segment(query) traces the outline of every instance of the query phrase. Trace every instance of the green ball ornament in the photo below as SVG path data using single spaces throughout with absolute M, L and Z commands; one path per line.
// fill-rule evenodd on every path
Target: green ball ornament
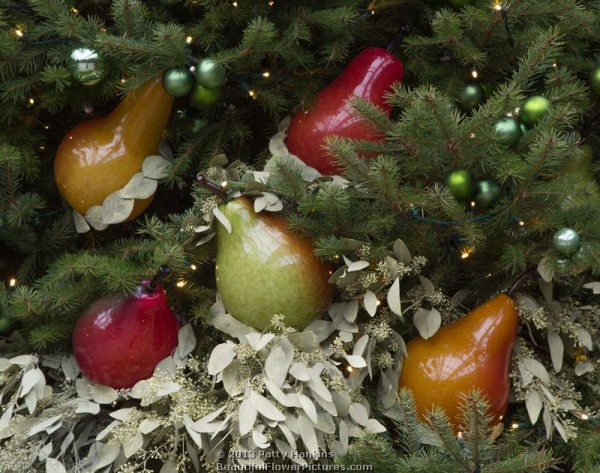
M 581 246 L 581 241 L 579 236 L 577 232 L 570 228 L 562 228 L 555 233 L 553 241 L 554 248 L 559 252 L 566 255 L 570 255 L 576 252 Z
M 456 200 L 461 202 L 467 200 L 475 193 L 477 185 L 476 179 L 470 171 L 461 169 L 452 171 L 447 177 L 446 183 L 452 194 Z
M 507 146 L 514 146 L 518 143 L 522 136 L 522 131 L 519 123 L 514 119 L 510 117 L 506 117 L 496 123 L 495 128 L 496 133 L 498 138 L 501 143 Z
M 190 104 L 192 108 L 199 109 L 210 106 L 216 103 L 219 99 L 222 93 L 221 88 L 207 88 L 197 83 L 193 88 L 191 92 L 190 100 Z
M 0 317 L 0 334 L 6 334 L 10 333 L 14 324 L 13 320 L 7 317 Z
M 499 184 L 493 180 L 489 179 L 477 181 L 477 183 L 474 200 L 477 208 L 485 210 L 490 208 L 502 197 L 502 190 Z
M 171 95 L 175 97 L 181 97 L 187 95 L 192 89 L 194 85 L 194 76 L 191 71 L 185 68 L 170 68 L 163 75 L 162 82 L 164 89 Z
M 195 70 L 195 77 L 198 84 L 206 88 L 213 89 L 222 86 L 225 80 L 225 71 L 223 67 L 212 59 L 206 58 L 200 61 Z
M 473 109 L 477 107 L 483 103 L 485 99 L 485 93 L 482 87 L 478 84 L 467 84 L 462 91 L 460 100 L 461 106 L 464 110 L 469 110 Z
M 107 75 L 107 69 L 103 60 L 95 50 L 85 47 L 81 47 L 73 50 L 69 58 L 67 66 L 73 78 L 84 86 L 92 86 L 100 82 Z
M 596 66 L 590 73 L 589 80 L 589 84 L 591 89 L 596 95 L 600 95 L 600 66 Z
M 544 97 L 540 96 L 534 96 L 529 98 L 528 98 L 520 109 L 520 119 L 526 127 L 533 128 L 549 110 L 551 106 L 550 101 Z

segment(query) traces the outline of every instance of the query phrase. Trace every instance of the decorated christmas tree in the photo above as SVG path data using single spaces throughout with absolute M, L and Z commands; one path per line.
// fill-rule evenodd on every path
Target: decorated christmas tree
M 0 472 L 161 472 L 274 471 L 481 472 L 600 472 L 600 42 L 600 2 L 589 0 L 372 0 L 274 0 L 0 0 Z

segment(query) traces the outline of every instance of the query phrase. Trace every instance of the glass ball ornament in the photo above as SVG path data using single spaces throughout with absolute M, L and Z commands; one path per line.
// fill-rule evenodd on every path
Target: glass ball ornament
M 6 334 L 10 333 L 14 324 L 14 320 L 10 318 L 5 316 L 1 316 L 0 319 L 0 334 Z
M 191 107 L 195 109 L 199 109 L 210 106 L 216 103 L 219 99 L 221 95 L 221 88 L 207 88 L 197 83 L 196 83 L 192 89 L 190 97 L 190 103 Z
M 551 103 L 547 98 L 540 96 L 534 96 L 529 98 L 528 98 L 520 109 L 520 118 L 523 124 L 528 128 L 534 127 L 550 109 Z
M 574 229 L 568 228 L 562 228 L 555 233 L 553 240 L 553 245 L 556 250 L 561 253 L 566 255 L 570 255 L 576 252 L 581 246 L 581 241 L 578 233 Z
M 181 97 L 190 93 L 194 85 L 194 76 L 190 70 L 182 67 L 177 67 L 175 68 L 171 68 L 164 72 L 162 82 L 164 89 L 171 95 L 175 97 Z
M 502 188 L 498 183 L 491 179 L 485 179 L 477 182 L 474 200 L 477 208 L 485 210 L 490 208 L 499 201 L 502 195 Z
M 600 95 L 600 66 L 597 66 L 591 70 L 589 77 L 589 84 L 591 89 L 595 94 Z
M 522 136 L 522 130 L 519 123 L 513 118 L 509 117 L 506 117 L 496 123 L 495 127 L 496 135 L 501 143 L 507 146 L 514 146 L 518 143 Z
M 198 84 L 209 89 L 213 89 L 221 87 L 225 80 L 225 71 L 223 67 L 211 58 L 205 58 L 199 62 L 195 70 L 195 77 Z
M 446 183 L 452 194 L 456 200 L 461 202 L 470 198 L 476 192 L 477 181 L 470 171 L 462 169 L 452 171 L 447 177 Z
M 191 132 L 195 134 L 199 132 L 210 123 L 205 119 L 200 117 L 196 117 L 192 120 L 190 128 Z
M 465 110 L 469 110 L 473 109 L 477 107 L 483 103 L 485 99 L 485 93 L 482 87 L 478 84 L 467 84 L 464 88 L 461 93 L 460 101 L 461 107 Z
M 92 86 L 100 82 L 107 75 L 107 69 L 104 61 L 100 55 L 93 49 L 86 47 L 80 47 L 73 50 L 70 55 L 68 62 L 68 68 L 73 78 L 84 86 Z

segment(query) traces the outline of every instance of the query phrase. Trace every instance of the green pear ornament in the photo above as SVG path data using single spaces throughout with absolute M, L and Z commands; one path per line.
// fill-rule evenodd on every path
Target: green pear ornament
M 123 188 L 135 174 L 141 172 L 144 159 L 148 156 L 158 154 L 158 147 L 171 110 L 173 97 L 163 89 L 161 78 L 157 78 L 130 92 L 111 113 L 103 117 L 95 118 L 81 123 L 67 133 L 58 147 L 54 164 L 55 179 L 59 190 L 64 198 L 78 213 L 85 215 L 90 207 L 102 205 L 105 198 L 114 192 Z M 149 198 L 136 200 L 129 219 L 133 219 L 144 211 L 153 199 L 153 193 Z
M 327 311 L 333 296 L 333 287 L 327 282 L 330 275 L 329 268 L 318 260 L 309 241 L 291 233 L 284 218 L 263 212 L 257 214 L 254 210 L 252 201 L 244 196 L 227 202 L 219 208 L 230 224 L 231 232 L 221 222 L 217 222 L 216 285 L 226 311 L 238 320 L 258 330 L 265 330 L 271 326 L 273 315 L 282 314 L 286 325 L 300 330 Z M 211 184 L 200 177 L 200 185 L 208 188 Z

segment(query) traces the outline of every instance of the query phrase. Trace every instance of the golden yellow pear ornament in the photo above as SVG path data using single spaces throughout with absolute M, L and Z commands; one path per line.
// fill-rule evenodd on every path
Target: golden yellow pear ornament
M 159 144 L 171 110 L 173 99 L 163 88 L 161 78 L 157 78 L 130 92 L 111 113 L 106 116 L 85 121 L 68 132 L 59 145 L 54 164 L 55 179 L 60 192 L 73 209 L 91 222 L 96 221 L 97 225 L 91 224 L 98 229 L 106 228 L 106 224 L 133 219 L 143 212 L 151 202 L 157 185 L 144 178 L 142 167 L 147 157 L 158 153 Z M 113 197 L 124 201 L 127 215 L 112 217 L 108 215 Z M 104 210 L 104 223 L 101 215 Z M 126 192 L 120 192 L 127 187 Z

